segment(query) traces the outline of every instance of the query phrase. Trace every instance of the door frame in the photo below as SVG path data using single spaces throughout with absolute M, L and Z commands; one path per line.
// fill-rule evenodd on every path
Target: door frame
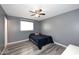
M 4 20 L 4 47 L 6 47 L 8 43 L 8 39 L 7 30 L 7 17 L 5 15 Z

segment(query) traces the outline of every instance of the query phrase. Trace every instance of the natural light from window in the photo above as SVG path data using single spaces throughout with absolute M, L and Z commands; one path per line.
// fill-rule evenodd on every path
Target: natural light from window
M 33 29 L 33 22 L 21 21 L 20 22 L 20 30 L 23 31 L 32 31 Z

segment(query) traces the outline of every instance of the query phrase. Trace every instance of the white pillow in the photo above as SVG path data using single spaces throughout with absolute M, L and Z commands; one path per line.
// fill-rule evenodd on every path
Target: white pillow
M 38 31 L 37 33 L 36 31 L 35 35 L 39 35 Z

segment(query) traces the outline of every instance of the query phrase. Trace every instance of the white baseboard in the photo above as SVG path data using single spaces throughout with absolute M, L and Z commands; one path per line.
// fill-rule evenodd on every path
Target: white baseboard
M 64 47 L 68 47 L 65 45 L 61 44 L 57 42 L 53 42 L 56 44 Z
M 27 39 L 18 41 L 14 42 L 11 42 L 6 45 L 9 45 L 15 44 L 18 43 L 28 41 L 30 39 Z
M 17 41 L 15 42 L 11 42 L 6 45 L 10 45 L 22 42 L 27 41 L 30 39 L 26 39 L 24 40 Z M 68 47 L 65 45 L 61 44 L 57 42 L 53 42 L 56 44 L 64 47 Z

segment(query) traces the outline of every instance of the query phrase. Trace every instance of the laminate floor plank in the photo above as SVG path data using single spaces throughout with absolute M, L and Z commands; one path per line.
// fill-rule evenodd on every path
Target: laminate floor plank
M 59 46 L 61 45 L 53 44 L 48 44 L 44 46 L 43 46 L 41 50 L 38 49 L 36 45 L 35 45 L 31 42 L 29 41 L 25 41 L 27 42 L 23 42 L 11 45 L 7 46 L 7 47 L 4 53 L 2 54 L 5 55 L 61 55 L 62 53 L 65 49 L 65 47 Z

